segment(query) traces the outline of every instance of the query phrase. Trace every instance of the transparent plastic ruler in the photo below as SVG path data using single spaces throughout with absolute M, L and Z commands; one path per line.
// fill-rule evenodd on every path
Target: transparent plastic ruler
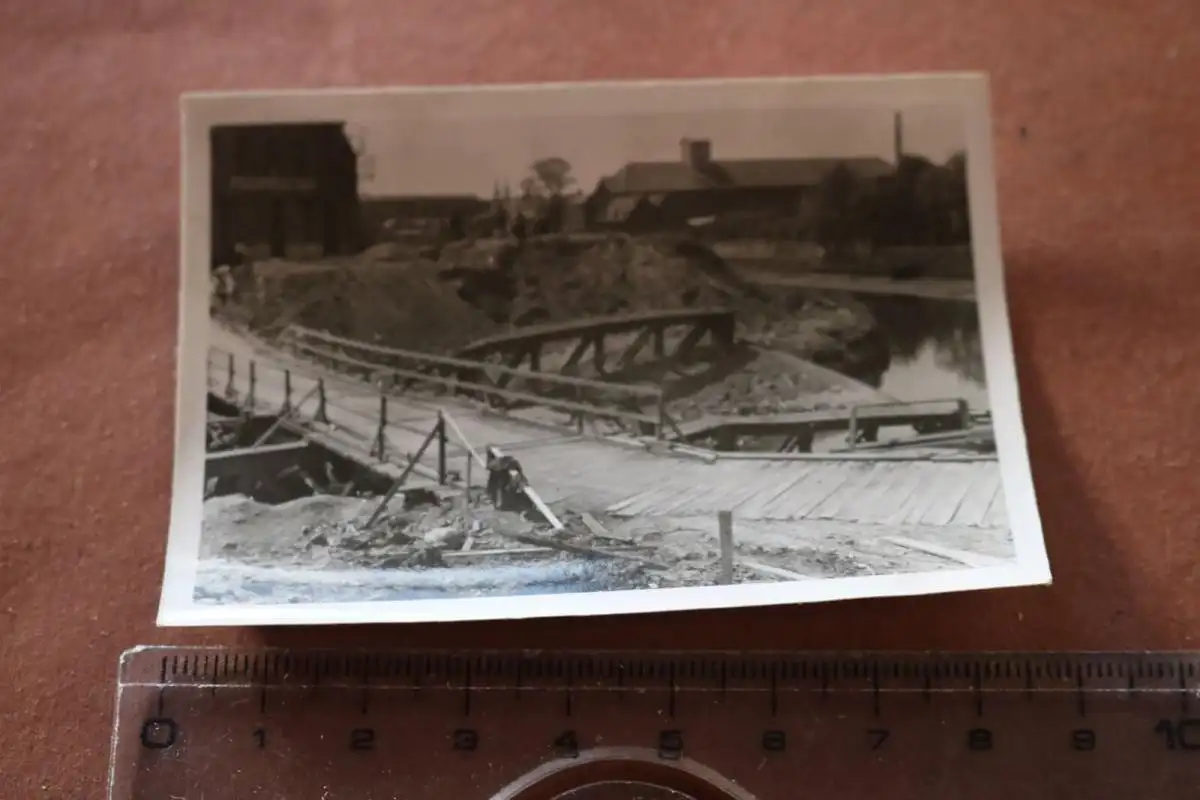
M 207 800 L 265 798 L 296 800 L 538 800 L 791 800 L 795 798 L 921 798 L 1116 798 L 1133 799 L 1200 797 L 1200 653 L 972 654 L 632 652 L 360 652 L 139 648 L 122 657 L 113 741 L 110 799 Z

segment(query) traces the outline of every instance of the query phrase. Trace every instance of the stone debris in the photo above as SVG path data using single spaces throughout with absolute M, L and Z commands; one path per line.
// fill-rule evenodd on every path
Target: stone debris
M 461 497 L 413 503 L 394 501 L 397 508 L 369 530 L 364 527 L 378 499 L 313 496 L 270 507 L 241 496 L 218 497 L 207 501 L 204 543 L 207 556 L 254 565 L 284 565 L 309 569 L 393 569 L 416 570 L 556 561 L 604 563 L 598 568 L 611 573 L 623 588 L 647 588 L 715 583 L 718 555 L 713 548 L 658 553 L 663 537 L 655 530 L 622 525 L 592 513 L 590 526 L 581 515 L 558 504 L 553 510 L 564 526 L 555 531 L 536 511 L 517 512 L 495 508 L 481 491 L 474 491 L 465 515 Z M 608 549 L 618 555 L 589 557 L 589 552 Z M 606 528 L 621 531 L 608 537 L 595 534 Z

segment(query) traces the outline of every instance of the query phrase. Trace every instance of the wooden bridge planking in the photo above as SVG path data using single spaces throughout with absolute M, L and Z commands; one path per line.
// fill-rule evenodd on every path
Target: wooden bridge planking
M 955 525 L 978 526 L 982 525 L 988 509 L 992 501 L 1000 491 L 1001 480 L 1000 471 L 997 469 L 985 474 L 976 476 L 958 508 L 952 521 Z
M 531 478 L 546 497 L 572 497 L 592 510 L 629 516 L 665 514 L 691 516 L 729 508 L 744 519 L 811 520 L 822 516 L 830 520 L 876 524 L 919 524 L 927 517 L 939 520 L 951 515 L 944 523 L 1002 527 L 1005 519 L 997 462 L 925 462 L 725 460 L 712 464 L 660 456 L 635 448 L 564 436 L 557 440 L 510 419 L 478 415 L 470 405 L 450 403 L 467 435 L 481 445 L 523 443 L 521 457 Z M 360 458 L 372 439 L 379 402 L 369 387 L 333 378 L 329 381 L 330 411 L 340 413 L 339 427 L 316 434 L 346 450 L 357 450 Z M 396 417 L 405 419 L 404 427 L 388 425 L 390 445 L 401 451 L 416 450 L 418 434 L 436 419 L 438 405 L 414 398 L 394 401 Z M 260 410 L 277 409 L 283 405 L 282 381 L 267 380 L 268 371 L 259 371 L 256 404 Z M 298 397 L 315 378 L 294 369 L 292 390 Z M 246 369 L 235 372 L 235 388 L 244 393 L 248 387 Z M 948 477 L 957 496 L 938 505 Z M 217 374 L 210 382 L 217 391 L 223 386 L 219 359 L 214 360 Z

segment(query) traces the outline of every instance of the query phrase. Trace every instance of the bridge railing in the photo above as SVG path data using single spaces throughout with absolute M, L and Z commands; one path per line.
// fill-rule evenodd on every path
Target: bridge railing
M 513 410 L 524 407 L 543 407 L 569 414 L 581 432 L 586 420 L 603 419 L 636 428 L 640 432 L 664 439 L 675 424 L 667 413 L 665 394 L 660 387 L 593 380 L 571 376 L 533 371 L 449 356 L 441 356 L 362 342 L 311 329 L 292 327 L 284 335 L 284 346 L 298 357 L 326 366 L 335 372 L 373 381 L 381 390 L 396 392 L 420 385 L 452 394 L 470 397 L 496 409 Z
M 450 471 L 449 458 L 469 451 L 463 446 L 448 439 L 443 430 L 438 431 L 431 464 L 422 461 L 429 447 L 428 440 L 413 454 L 394 443 L 394 433 L 401 432 L 428 438 L 429 418 L 427 413 L 408 418 L 393 414 L 386 394 L 380 394 L 376 399 L 362 393 L 362 385 L 351 387 L 357 392 L 349 398 L 337 389 L 352 382 L 344 379 L 314 376 L 308 371 L 277 364 L 268 358 L 258 359 L 238 355 L 213 347 L 208 355 L 207 378 L 209 392 L 227 403 L 240 414 L 275 417 L 274 421 L 254 442 L 255 448 L 266 444 L 280 428 L 310 431 L 314 429 L 337 430 L 342 438 L 359 437 L 352 448 L 381 463 L 389 462 L 399 466 L 407 473 L 416 472 L 441 484 L 447 483 Z M 369 430 L 372 434 L 355 433 Z
M 882 424 L 895 424 L 896 418 L 913 424 L 920 430 L 925 424 L 933 430 L 966 430 L 974 424 L 967 400 L 957 397 L 916 401 L 894 401 L 856 404 L 850 408 L 847 450 L 853 453 L 863 436 L 868 443 L 874 441 L 875 430 Z M 953 407 L 953 411 L 946 411 L 947 406 Z

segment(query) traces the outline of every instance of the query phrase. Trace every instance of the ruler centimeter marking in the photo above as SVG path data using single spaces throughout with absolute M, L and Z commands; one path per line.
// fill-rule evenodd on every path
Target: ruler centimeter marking
M 884 786 L 915 785 L 919 792 L 889 796 L 935 798 L 969 790 L 980 798 L 1031 787 L 1024 768 L 1062 794 L 1064 782 L 1090 797 L 1124 796 L 1173 797 L 1172 787 L 1200 789 L 1200 718 L 1189 717 L 1200 676 L 1200 653 L 921 653 L 519 652 L 352 652 L 139 648 L 122 658 L 113 746 L 111 799 L 166 796 L 189 782 L 218 780 L 208 765 L 214 761 L 234 767 L 227 787 L 203 783 L 204 796 L 255 798 L 295 780 L 290 799 L 353 797 L 547 798 L 550 793 L 498 794 L 505 784 L 565 762 L 580 772 L 579 781 L 643 774 L 678 791 L 673 797 L 785 800 L 792 785 L 837 787 L 837 771 Z M 405 760 L 405 793 L 396 792 L 396 761 L 362 762 L 360 754 L 390 748 Z M 297 777 L 254 754 L 283 748 L 295 770 L 317 769 L 312 778 Z M 477 752 L 490 754 L 484 761 L 446 761 Z M 1106 754 L 1081 763 L 1070 755 L 1094 752 Z M 937 787 L 912 783 L 939 774 Z M 716 770 L 701 783 L 687 783 L 705 770 Z M 334 747 L 340 729 L 347 745 Z M 735 788 L 713 788 L 727 778 Z M 325 793 L 305 793 L 320 782 Z

